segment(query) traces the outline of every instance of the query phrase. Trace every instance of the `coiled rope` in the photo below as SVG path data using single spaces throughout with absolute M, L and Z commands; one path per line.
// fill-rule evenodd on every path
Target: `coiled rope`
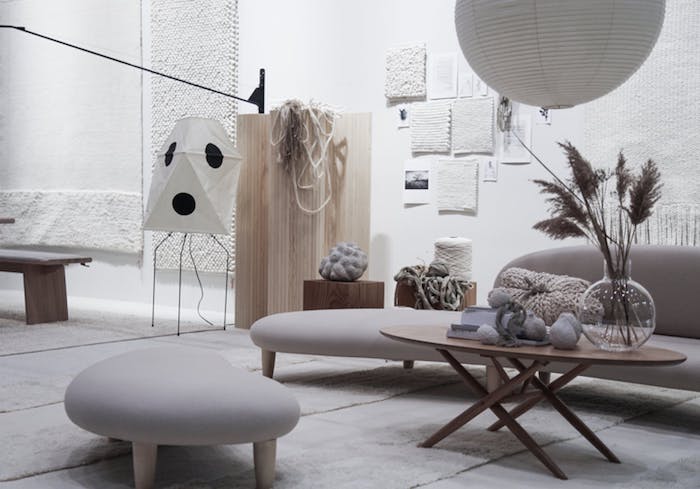
M 465 293 L 470 287 L 470 282 L 461 280 L 449 275 L 449 269 L 445 263 L 434 261 L 428 268 L 423 265 L 410 266 L 402 268 L 394 277 L 395 281 L 412 286 L 416 300 L 414 308 L 419 309 L 438 309 L 455 311 L 461 309 Z
M 300 100 L 290 100 L 285 102 L 278 108 L 272 111 L 273 122 L 272 127 L 271 143 L 277 148 L 278 160 L 292 176 L 295 199 L 299 209 L 308 214 L 317 214 L 329 203 L 332 196 L 332 186 L 330 169 L 328 159 L 328 151 L 335 131 L 335 120 L 340 116 L 329 107 L 312 101 L 306 107 Z M 317 208 L 309 208 L 302 204 L 299 191 L 307 190 L 320 192 L 325 181 L 326 197 Z

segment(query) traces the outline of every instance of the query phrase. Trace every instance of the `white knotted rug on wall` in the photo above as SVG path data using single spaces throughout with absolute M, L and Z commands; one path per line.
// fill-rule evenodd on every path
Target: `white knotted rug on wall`
M 237 0 L 199 0 L 195 2 L 183 0 L 151 0 L 151 61 L 153 69 L 230 94 L 236 94 L 238 67 L 238 15 Z M 183 117 L 198 116 L 215 119 L 223 125 L 231 139 L 235 142 L 236 130 L 237 102 L 233 99 L 163 78 L 153 76 L 151 85 L 152 101 L 151 109 L 152 119 L 151 136 L 152 162 L 177 121 Z M 199 271 L 223 272 L 226 268 L 227 255 L 216 242 L 207 235 L 194 235 L 192 243 L 192 255 Z M 179 268 L 182 239 L 182 234 L 175 233 L 158 248 L 156 267 L 163 269 L 175 269 Z M 226 236 L 217 234 L 217 239 L 224 245 L 230 254 L 229 269 L 233 270 L 235 262 L 234 255 L 235 220 L 233 215 L 233 234 Z M 193 268 L 188 246 L 183 255 L 182 266 L 188 270 Z M 167 233 L 154 233 L 154 246 L 161 242 Z
M 3 29 L 0 34 L 0 96 L 2 111 L 0 118 L 0 216 L 16 218 L 16 224 L 4 226 L 0 232 L 0 246 L 47 246 L 94 249 L 136 254 L 142 252 L 142 172 L 141 75 L 139 71 L 63 46 L 13 30 Z M 141 65 L 141 11 L 139 2 L 118 2 L 17 0 L 0 3 L 0 23 L 26 26 L 31 30 Z
M 663 181 L 662 198 L 651 217 L 637 232 L 640 243 L 700 246 L 700 174 L 698 163 L 700 151 L 700 30 L 700 3 L 696 0 L 667 0 L 666 5 L 666 17 L 658 42 L 648 59 L 628 81 L 606 96 L 585 105 L 585 156 L 596 166 L 614 167 L 618 152 L 622 149 L 629 163 L 638 166 L 650 158 L 658 164 Z

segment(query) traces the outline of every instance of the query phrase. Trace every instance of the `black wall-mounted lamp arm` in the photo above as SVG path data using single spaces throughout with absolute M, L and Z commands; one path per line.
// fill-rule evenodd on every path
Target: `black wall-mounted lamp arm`
M 260 69 L 259 85 L 253 92 L 250 97 L 246 99 L 202 85 L 179 78 L 144 67 L 94 51 L 54 38 L 35 32 L 28 30 L 24 27 L 9 25 L 0 25 L 0 28 L 12 29 L 21 32 L 53 42 L 90 54 L 159 76 L 205 90 L 223 96 L 235 99 L 244 102 L 253 104 L 258 107 L 258 113 L 264 113 L 265 69 Z

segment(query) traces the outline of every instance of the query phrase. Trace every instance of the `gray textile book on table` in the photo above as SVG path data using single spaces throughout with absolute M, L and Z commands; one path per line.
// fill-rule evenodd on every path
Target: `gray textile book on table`
M 476 329 L 472 330 L 454 329 L 455 324 L 453 327 L 447 330 L 447 334 L 445 335 L 449 338 L 458 339 L 479 340 L 478 333 L 477 335 Z
M 468 307 L 462 312 L 461 319 L 459 324 L 452 324 L 452 328 L 460 330 L 475 331 L 480 326 L 484 324 L 495 326 L 495 320 L 497 312 L 497 309 L 486 307 Z

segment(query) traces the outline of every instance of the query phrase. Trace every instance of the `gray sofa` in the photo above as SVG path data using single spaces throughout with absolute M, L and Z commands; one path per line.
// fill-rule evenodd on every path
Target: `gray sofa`
M 459 320 L 458 312 L 416 310 L 406 308 L 362 309 L 303 311 L 276 314 L 262 318 L 254 323 L 250 332 L 252 341 L 262 349 L 264 375 L 272 377 L 276 352 L 321 355 L 379 358 L 390 360 L 403 360 L 410 366 L 413 360 L 430 361 L 443 361 L 436 351 L 391 340 L 381 335 L 378 330 L 388 326 L 449 324 Z M 639 367 L 597 366 L 586 371 L 587 376 L 675 388 L 700 391 L 700 247 L 638 246 L 632 250 L 632 278 L 646 287 L 654 298 L 657 310 L 657 324 L 655 333 L 647 344 L 682 352 L 688 357 L 687 362 L 671 367 Z M 601 254 L 591 246 L 574 246 L 547 250 L 522 256 L 507 264 L 502 268 L 521 267 L 537 271 L 577 276 L 593 282 L 602 277 L 603 265 Z M 465 354 L 458 358 L 464 363 L 484 365 L 487 360 L 476 355 Z M 551 364 L 550 369 L 556 372 L 565 371 L 565 365 Z M 493 285 L 499 285 L 499 275 Z

